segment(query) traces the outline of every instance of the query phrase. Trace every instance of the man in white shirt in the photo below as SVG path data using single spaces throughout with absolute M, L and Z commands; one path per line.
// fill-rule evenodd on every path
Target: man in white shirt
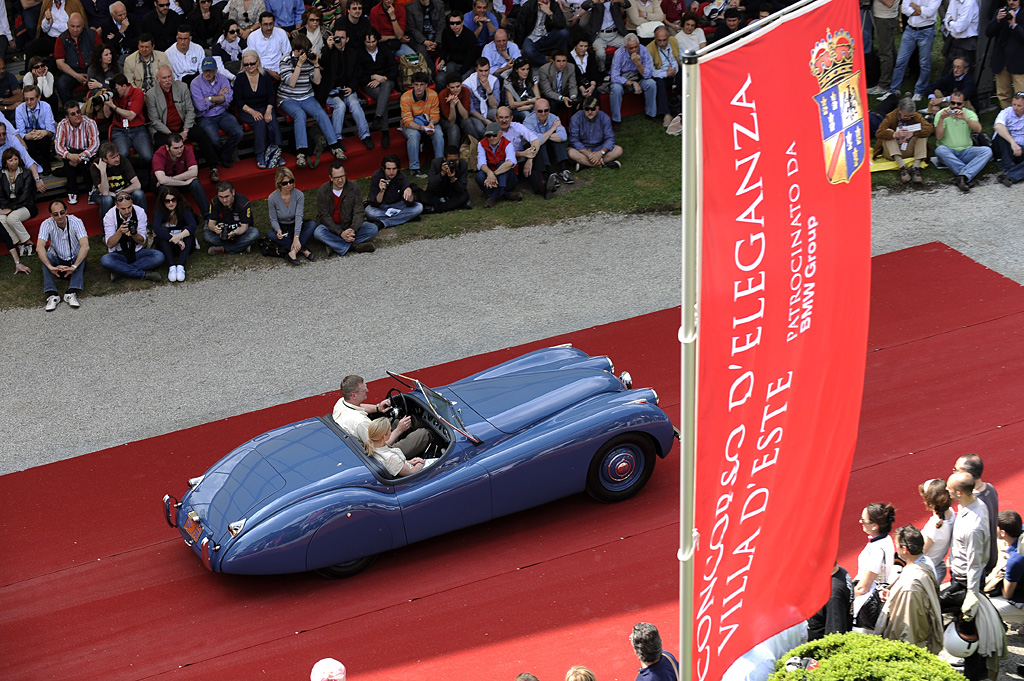
M 147 217 L 144 209 L 134 205 L 131 192 L 123 190 L 118 192 L 115 205 L 103 216 L 104 240 L 109 252 L 100 258 L 100 265 L 110 271 L 111 282 L 121 278 L 145 279 L 156 282 L 162 281 L 161 275 L 153 270 L 162 264 L 165 259 L 163 253 L 157 250 L 144 248 L 147 235 Z
M 263 12 L 260 16 L 260 31 L 250 33 L 247 44 L 248 49 L 256 51 L 260 58 L 262 66 L 276 81 L 280 81 L 280 61 L 282 56 L 291 52 L 291 46 L 287 35 L 283 29 L 276 27 L 274 15 L 269 12 Z
M 490 64 L 490 74 L 496 77 L 502 78 L 504 73 L 512 68 L 515 60 L 521 56 L 521 52 L 519 46 L 509 40 L 507 32 L 503 29 L 499 29 L 494 33 L 493 40 L 484 46 L 481 54 L 482 58 L 487 59 Z
M 978 0 L 950 0 L 943 19 L 943 26 L 945 37 L 942 53 L 945 61 L 944 73 L 949 71 L 955 58 L 964 56 L 970 64 L 975 64 L 979 26 L 979 11 Z
M 60 199 L 49 202 L 49 217 L 41 223 L 37 241 L 37 254 L 43 266 L 44 296 L 46 296 L 45 310 L 50 313 L 62 302 L 54 278 L 69 279 L 69 286 L 63 299 L 71 308 L 76 309 L 80 307 L 77 295 L 83 289 L 86 260 L 89 250 L 88 236 L 83 222 L 80 218 L 68 215 L 66 203 Z
M 178 29 L 175 46 L 167 51 L 166 55 L 170 63 L 175 79 L 188 84 L 200 73 L 202 62 L 205 56 L 205 50 L 197 44 L 192 42 L 191 35 L 191 29 L 187 23 L 182 23 Z
M 510 107 L 502 106 L 496 112 L 497 122 L 501 129 L 502 135 L 511 142 L 514 149 L 517 161 L 517 168 L 520 178 L 529 183 L 534 194 L 550 198 L 555 192 L 559 183 L 556 175 L 550 174 L 545 182 L 540 162 L 535 160 L 540 150 L 541 144 L 540 136 L 522 124 L 512 120 L 512 113 Z
M 934 41 L 936 21 L 940 0 L 920 0 L 920 4 L 913 0 L 902 0 L 901 11 L 907 18 L 907 26 L 902 36 L 890 87 L 889 95 L 898 94 L 910 58 L 916 46 L 919 56 L 920 74 L 915 85 L 913 99 L 916 102 L 926 97 L 930 74 L 932 45 Z
M 342 381 L 340 387 L 342 398 L 337 401 L 332 414 L 336 423 L 362 443 L 368 440 L 368 430 L 371 420 L 368 414 L 377 414 L 381 417 L 386 417 L 386 412 L 391 406 L 391 402 L 386 399 L 375 404 L 364 402 L 368 396 L 368 389 L 363 378 L 356 375 L 348 375 Z M 400 419 L 392 420 L 392 433 L 385 444 L 399 448 L 407 458 L 421 455 L 427 448 L 431 440 L 431 432 L 425 428 L 413 428 L 411 416 L 406 414 Z

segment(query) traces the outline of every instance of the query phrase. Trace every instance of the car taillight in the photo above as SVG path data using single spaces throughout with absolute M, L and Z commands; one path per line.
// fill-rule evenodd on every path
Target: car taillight
M 228 530 L 231 536 L 234 537 L 238 535 L 242 530 L 246 521 L 247 520 L 243 518 L 228 525 Z

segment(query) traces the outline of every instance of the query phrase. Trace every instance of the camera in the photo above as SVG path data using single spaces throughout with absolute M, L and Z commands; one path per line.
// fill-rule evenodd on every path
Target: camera
M 102 90 L 99 94 L 95 95 L 91 100 L 93 107 L 99 107 L 105 102 L 111 100 L 113 96 L 112 92 L 106 90 Z
M 444 160 L 443 164 L 452 174 L 456 174 L 458 167 L 458 162 L 453 160 Z
M 307 59 L 307 60 L 311 61 L 315 61 L 317 54 L 311 50 L 308 50 L 304 52 Z

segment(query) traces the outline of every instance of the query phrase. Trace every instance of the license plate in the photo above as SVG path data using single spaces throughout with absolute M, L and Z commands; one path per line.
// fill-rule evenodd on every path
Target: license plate
M 202 534 L 202 526 L 200 522 L 190 517 L 186 517 L 184 528 L 187 533 L 192 539 L 194 541 L 198 541 Z

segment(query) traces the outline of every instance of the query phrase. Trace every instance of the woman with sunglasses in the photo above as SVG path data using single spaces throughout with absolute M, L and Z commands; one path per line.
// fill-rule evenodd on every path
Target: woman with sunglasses
M 934 563 L 940 585 L 947 572 L 946 556 L 951 545 L 955 515 L 951 507 L 951 499 L 946 487 L 946 479 L 932 479 L 920 485 L 918 489 L 924 503 L 932 514 L 921 531 L 924 538 L 924 552 Z
M 23 78 L 22 86 L 35 85 L 40 88 L 42 100 L 48 103 L 56 111 L 59 107 L 58 99 L 55 93 L 55 82 L 53 73 L 49 72 L 45 57 L 35 56 L 29 60 Z
M 227 4 L 227 14 L 229 18 L 238 24 L 241 38 L 247 39 L 252 30 L 259 30 L 260 24 L 260 14 L 267 10 L 265 8 L 264 0 L 230 0 Z
M 223 69 L 234 75 L 238 75 L 241 68 L 242 53 L 245 49 L 246 41 L 240 37 L 241 31 L 237 22 L 228 19 L 223 22 L 221 34 L 215 43 L 212 49 L 213 56 L 220 57 L 223 64 Z
M 320 56 L 323 52 L 324 46 L 324 36 L 321 29 L 322 23 L 322 14 L 320 10 L 315 8 L 311 8 L 304 13 L 302 17 L 302 24 L 293 31 L 292 36 L 303 35 L 309 39 L 312 46 L 312 51 Z
M 152 220 L 152 226 L 157 246 L 164 256 L 166 262 L 169 266 L 168 280 L 172 282 L 183 282 L 185 278 L 185 265 L 196 241 L 192 236 L 198 231 L 193 213 L 185 204 L 181 195 L 175 187 L 164 186 L 159 192 Z
M 282 141 L 281 133 L 275 109 L 276 101 L 276 87 L 271 76 L 263 69 L 258 54 L 253 50 L 246 50 L 241 57 L 242 72 L 233 83 L 234 100 L 240 119 L 251 127 L 254 133 L 254 149 L 259 169 L 276 168 L 285 164 L 281 156 L 280 148 Z
M 268 209 L 271 228 L 266 235 L 268 239 L 278 245 L 280 249 L 287 252 L 285 259 L 292 265 L 299 265 L 298 255 L 301 253 L 308 261 L 315 261 L 315 255 L 305 247 L 317 226 L 314 220 L 303 220 L 304 208 L 304 193 L 295 189 L 295 176 L 286 166 L 277 170 L 275 180 L 277 188 L 268 198 Z
M 868 542 L 858 556 L 858 572 L 854 582 L 854 597 L 853 612 L 855 623 L 861 609 L 876 589 L 886 587 L 898 576 L 895 567 L 895 547 L 890 535 L 895 519 L 895 509 L 891 504 L 875 502 L 867 505 L 862 511 L 859 523 L 863 531 L 868 537 Z

